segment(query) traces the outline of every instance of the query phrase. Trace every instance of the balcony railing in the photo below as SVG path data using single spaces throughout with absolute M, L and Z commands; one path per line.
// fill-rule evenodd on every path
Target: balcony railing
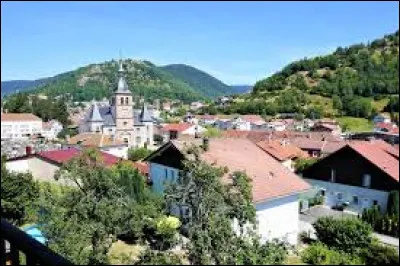
M 1 258 L 1 266 L 6 265 L 21 265 L 23 256 L 20 256 L 21 252 L 25 257 L 25 261 L 26 265 L 73 265 L 71 262 L 52 251 L 46 246 L 36 240 L 18 228 L 9 223 L 3 219 L 1 219 Z

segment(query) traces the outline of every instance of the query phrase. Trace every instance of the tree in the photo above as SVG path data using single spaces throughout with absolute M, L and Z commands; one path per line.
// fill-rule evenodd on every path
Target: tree
M 137 161 L 143 159 L 149 155 L 150 155 L 151 151 L 145 148 L 135 148 L 131 147 L 133 148 L 129 148 L 128 153 L 128 159 L 132 161 Z
M 28 218 L 27 215 L 28 210 L 32 208 L 34 203 L 38 196 L 39 192 L 39 187 L 37 183 L 33 179 L 32 175 L 29 173 L 23 173 L 9 172 L 6 168 L 5 163 L 6 159 L 4 155 L 1 158 L 1 216 L 4 218 L 17 225 L 21 225 Z
M 316 231 L 316 234 L 319 240 L 330 247 L 350 253 L 355 252 L 359 249 L 367 247 L 371 244 L 372 240 L 371 233 L 372 235 L 372 229 L 370 225 L 360 220 L 355 218 L 337 219 L 330 217 L 322 217 L 317 220 L 313 225 Z
M 107 255 L 112 243 L 121 230 L 122 224 L 126 222 L 126 211 L 131 202 L 129 197 L 125 196 L 123 190 L 116 185 L 112 170 L 105 167 L 96 150 L 92 149 L 88 149 L 83 151 L 78 157 L 74 158 L 62 167 L 56 174 L 55 179 L 64 179 L 73 185 L 75 189 L 64 193 L 58 198 L 50 200 L 43 204 L 44 212 L 41 223 L 46 236 L 49 240 L 49 245 L 53 249 L 76 263 L 93 264 L 107 264 L 108 260 Z
M 399 191 L 391 191 L 389 194 L 387 210 L 388 214 L 391 215 L 398 216 L 399 214 Z
M 244 261 L 249 264 L 267 260 L 273 263 L 281 263 L 286 254 L 286 249 L 279 255 L 271 250 L 281 250 L 275 243 L 261 244 L 254 230 L 255 216 L 255 210 L 252 200 L 252 191 L 249 178 L 242 172 L 230 173 L 231 183 L 226 185 L 221 182 L 222 176 L 228 173 L 229 169 L 216 167 L 210 165 L 200 159 L 200 150 L 192 146 L 187 152 L 187 160 L 183 162 L 184 167 L 176 183 L 166 188 L 165 197 L 167 205 L 167 210 L 172 211 L 177 208 L 182 218 L 185 209 L 189 212 L 187 218 L 181 219 L 189 239 L 188 250 L 189 261 L 193 264 L 239 264 Z M 252 258 L 247 258 L 245 254 L 252 254 Z M 232 226 L 233 220 L 237 226 Z

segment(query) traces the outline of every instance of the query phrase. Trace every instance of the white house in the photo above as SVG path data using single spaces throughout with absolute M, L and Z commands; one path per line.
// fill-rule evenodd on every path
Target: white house
M 128 155 L 128 144 L 122 140 L 109 135 L 98 133 L 94 133 L 88 132 L 79 134 L 67 139 L 67 147 L 93 147 L 97 148 L 101 151 L 115 156 L 121 158 L 127 159 Z
M 267 124 L 267 129 L 273 131 L 284 131 L 286 128 L 286 124 L 284 122 L 280 121 L 272 121 Z
M 201 159 L 209 163 L 215 163 L 219 166 L 229 168 L 229 173 L 224 177 L 223 182 L 227 181 L 230 177 L 230 174 L 235 171 L 245 171 L 252 180 L 252 191 L 258 224 L 258 232 L 264 241 L 276 238 L 284 240 L 293 245 L 297 244 L 297 238 L 299 230 L 299 208 L 298 195 L 303 192 L 309 190 L 309 185 L 304 181 L 254 144 L 249 140 L 245 139 L 215 138 L 208 141 L 200 139 L 194 139 L 190 141 L 182 141 L 174 140 L 169 142 L 150 155 L 146 160 L 149 162 L 149 177 L 152 182 L 152 187 L 153 191 L 162 194 L 166 183 L 175 181 L 182 166 L 181 161 L 185 156 L 185 147 L 191 144 L 199 145 L 203 144 L 204 151 L 201 155 Z
M 58 134 L 63 130 L 63 125 L 59 122 L 56 120 L 50 120 L 50 121 L 43 123 L 43 128 L 41 134 L 41 135 L 47 139 L 56 139 Z
M 325 200 L 324 204 L 331 207 L 346 205 L 346 210 L 356 213 L 360 213 L 365 209 L 377 205 L 383 213 L 386 211 L 389 192 L 398 190 L 399 184 L 399 151 L 387 143 L 381 140 L 374 140 L 372 141 L 353 141 L 304 170 L 303 175 L 305 179 L 315 187 L 320 195 L 324 196 Z
M 30 113 L 1 113 L 1 139 L 15 139 L 28 138 L 32 136 L 39 136 L 42 132 L 42 119 Z
M 192 102 L 190 105 L 190 109 L 195 111 L 196 110 L 197 110 L 203 107 L 204 106 L 203 103 L 199 102 Z
M 215 125 L 215 123 L 217 120 L 217 116 L 213 115 L 201 115 L 203 116 L 198 116 L 198 120 L 201 125 Z
M 171 124 L 173 123 L 170 124 L 164 124 L 160 130 L 160 132 L 164 138 L 164 142 L 166 142 L 172 139 L 175 139 L 180 137 L 178 136 L 185 135 L 196 136 L 196 134 L 200 135 L 208 130 L 200 125 L 187 123 L 177 123 Z
M 233 129 L 234 124 L 233 123 L 232 119 L 224 118 L 218 118 L 215 122 L 215 126 L 220 129 L 223 130 Z
M 375 124 L 380 123 L 391 123 L 391 119 L 390 116 L 386 115 L 387 114 L 379 113 L 381 114 L 377 114 L 373 119 L 373 123 Z

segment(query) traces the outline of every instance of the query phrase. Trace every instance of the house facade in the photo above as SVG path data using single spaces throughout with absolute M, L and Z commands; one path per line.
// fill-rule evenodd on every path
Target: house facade
M 164 142 L 168 142 L 170 140 L 178 138 L 182 135 L 196 136 L 196 134 L 202 135 L 201 134 L 207 131 L 207 129 L 201 126 L 202 125 L 187 123 L 175 123 L 173 124 L 164 124 L 161 129 L 160 132 L 163 137 L 164 141 Z
M 361 213 L 363 209 L 378 205 L 383 213 L 386 212 L 388 196 L 391 190 L 398 190 L 399 180 L 399 170 L 398 151 L 388 144 L 382 141 L 369 142 L 360 141 L 350 143 L 306 169 L 302 174 L 305 179 L 317 189 L 319 194 L 324 196 L 325 200 L 325 205 L 332 207 L 334 206 L 347 205 L 347 210 L 357 213 Z
M 244 171 L 252 180 L 252 190 L 254 206 L 255 206 L 259 233 L 263 241 L 268 241 L 276 238 L 284 240 L 293 245 L 296 245 L 299 228 L 298 224 L 299 218 L 299 201 L 298 195 L 308 189 L 309 185 L 262 150 L 249 140 L 243 139 L 216 138 L 208 141 L 208 149 L 201 154 L 201 159 L 209 163 L 215 163 L 221 167 L 228 167 L 229 173 L 223 177 L 223 182 L 229 180 L 231 173 L 235 171 Z M 192 144 L 201 146 L 204 140 L 200 139 L 195 139 L 187 142 L 175 140 L 167 143 L 152 154 L 145 160 L 149 162 L 149 177 L 152 183 L 152 190 L 162 195 L 165 187 L 169 183 L 176 182 L 182 168 L 182 162 L 185 158 L 185 147 Z
M 44 137 L 51 140 L 56 139 L 59 133 L 63 130 L 63 126 L 59 121 L 55 120 L 50 120 L 50 121 L 43 123 L 43 128 L 41 134 Z
M 129 148 L 127 143 L 120 139 L 118 139 L 110 135 L 98 133 L 85 132 L 87 133 L 81 133 L 72 137 L 67 140 L 67 144 L 66 146 L 71 148 L 90 147 L 98 148 L 101 151 L 106 153 L 120 158 L 127 159 L 128 155 L 128 150 Z
M 42 132 L 43 126 L 42 119 L 30 113 L 1 113 L 1 139 L 17 139 L 28 138 L 34 136 L 40 136 Z
M 118 72 L 118 82 L 117 89 L 115 90 L 108 106 L 100 106 L 95 102 L 93 101 L 92 105 L 80 125 L 79 130 L 80 133 L 87 132 L 95 132 L 113 136 L 123 140 L 131 147 L 153 146 L 153 138 L 154 120 L 146 106 L 145 102 L 140 110 L 134 110 L 133 96 L 128 87 L 125 77 L 125 72 L 121 60 Z

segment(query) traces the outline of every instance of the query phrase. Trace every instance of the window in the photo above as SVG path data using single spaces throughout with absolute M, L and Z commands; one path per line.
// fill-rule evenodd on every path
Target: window
M 321 196 L 325 196 L 325 190 L 323 188 L 321 191 L 320 189 L 320 194 Z
M 128 138 L 124 138 L 124 142 L 127 143 L 129 142 Z
M 125 126 L 128 124 L 125 120 L 123 123 L 124 127 Z
M 367 174 L 364 174 L 363 177 L 362 184 L 364 187 L 368 187 L 369 188 L 371 184 L 371 175 Z
M 359 201 L 358 196 L 353 196 L 353 200 L 352 201 L 354 205 L 358 205 Z
M 125 104 L 124 103 L 124 100 L 121 96 L 120 101 L 121 105 Z
M 378 201 L 377 200 L 373 200 L 373 205 L 376 206 L 378 205 Z
M 332 183 L 336 182 L 336 171 L 333 169 L 331 169 L 331 182 L 334 182 Z
M 125 103 L 127 106 L 129 102 L 129 98 L 127 96 L 125 99 Z
M 338 200 L 342 200 L 343 198 L 343 193 L 339 192 L 338 194 L 337 192 L 337 198 Z
M 173 178 L 174 180 L 175 176 L 174 170 L 170 170 L 170 176 L 172 180 Z
M 108 131 L 111 132 L 112 132 L 112 128 L 109 128 Z
M 137 137 L 136 140 L 136 144 L 140 144 L 141 142 L 141 137 Z
M 168 179 L 168 170 L 169 169 L 165 168 L 165 179 Z

